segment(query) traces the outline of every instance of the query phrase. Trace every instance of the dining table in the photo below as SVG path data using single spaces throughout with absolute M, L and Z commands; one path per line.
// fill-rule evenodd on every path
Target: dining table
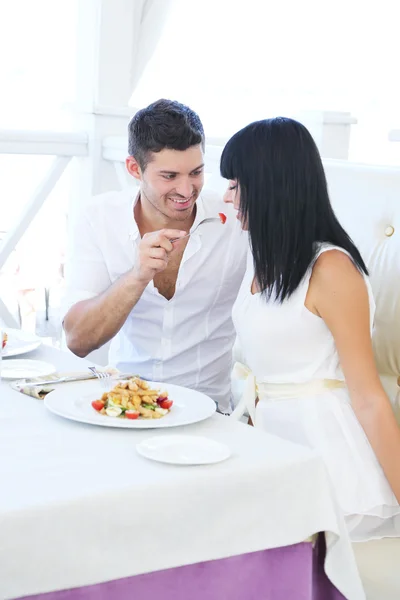
M 165 600 L 361 600 L 365 597 L 347 532 L 322 459 L 309 449 L 289 442 L 217 413 L 202 421 L 185 426 L 160 429 L 130 429 L 96 426 L 60 417 L 48 410 L 44 401 L 14 390 L 9 379 L 0 382 L 0 600 L 155 600 L 161 598 Z M 138 453 L 137 445 L 152 436 L 179 434 L 205 437 L 229 447 L 230 457 L 218 463 L 192 466 L 169 464 L 148 459 Z M 69 352 L 43 344 L 26 357 L 54 364 L 57 373 L 86 372 L 92 363 Z M 66 387 L 74 398 L 85 392 L 86 381 L 55 384 Z

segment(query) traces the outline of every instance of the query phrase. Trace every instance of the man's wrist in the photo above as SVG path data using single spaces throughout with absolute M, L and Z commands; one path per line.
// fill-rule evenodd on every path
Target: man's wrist
M 135 269 L 130 270 L 126 275 L 126 283 L 136 291 L 142 293 L 147 286 L 150 281 L 151 280 L 145 280 L 139 277 Z

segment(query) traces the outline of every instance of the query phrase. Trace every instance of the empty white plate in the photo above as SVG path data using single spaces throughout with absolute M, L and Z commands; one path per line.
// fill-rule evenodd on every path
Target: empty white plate
M 41 361 L 26 359 L 8 359 L 2 361 L 1 368 L 1 377 L 4 379 L 28 379 L 46 376 L 53 374 L 56 370 L 52 364 Z
M 186 435 L 175 434 L 177 435 L 164 435 L 148 438 L 137 445 L 136 448 L 139 454 L 149 459 L 164 463 L 182 465 L 202 465 L 218 463 L 230 457 L 231 453 L 228 446 L 202 436 Z

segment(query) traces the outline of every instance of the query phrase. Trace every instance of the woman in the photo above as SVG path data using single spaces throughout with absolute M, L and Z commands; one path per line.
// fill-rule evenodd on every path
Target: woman
M 243 284 L 233 311 L 233 319 L 248 370 L 247 390 L 236 412 L 244 410 L 246 404 L 255 426 L 295 442 L 307 445 L 318 451 L 325 461 L 352 538 L 358 540 L 400 535 L 400 432 L 390 403 L 381 385 L 374 361 L 371 339 L 374 305 L 366 267 L 359 252 L 336 218 L 330 203 L 324 171 L 318 150 L 308 130 L 298 122 L 283 117 L 252 123 L 234 135 L 227 144 L 221 157 L 221 175 L 230 181 L 224 200 L 235 205 L 243 228 L 249 231 L 251 251 Z

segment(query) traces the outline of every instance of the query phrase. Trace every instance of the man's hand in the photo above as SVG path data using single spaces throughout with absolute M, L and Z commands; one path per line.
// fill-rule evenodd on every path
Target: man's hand
M 164 270 L 168 264 L 169 258 L 179 241 L 171 243 L 170 239 L 185 237 L 186 232 L 172 229 L 164 229 L 162 230 L 150 233 L 144 235 L 139 245 L 133 272 L 134 272 L 135 278 L 138 282 L 146 285 L 154 278 L 156 274 Z
M 69 349 L 79 356 L 84 357 L 90 352 L 104 344 L 116 335 L 125 322 L 129 314 L 141 297 L 146 286 L 156 275 L 167 267 L 170 255 L 181 240 L 171 243 L 170 239 L 185 237 L 186 232 L 166 229 L 144 235 L 140 242 L 134 267 L 114 282 L 109 288 L 99 295 L 93 298 L 79 302 L 70 309 L 64 319 L 64 328 Z

